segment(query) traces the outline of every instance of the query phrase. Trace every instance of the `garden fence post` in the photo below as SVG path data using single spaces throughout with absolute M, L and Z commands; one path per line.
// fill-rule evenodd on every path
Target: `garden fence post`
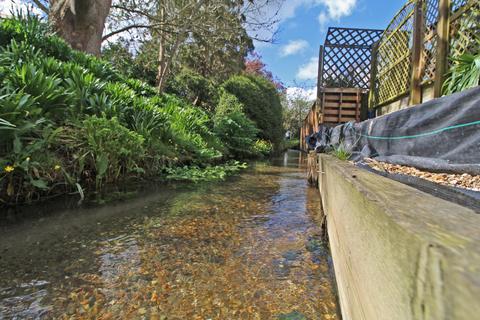
M 377 42 L 373 45 L 372 50 L 371 57 L 370 78 L 369 96 L 368 103 L 368 107 L 373 109 L 376 98 L 375 100 L 375 86 L 377 74 L 377 65 L 378 47 L 380 42 Z
M 450 20 L 451 0 L 439 0 L 439 11 L 437 29 L 437 52 L 435 72 L 434 97 L 440 97 L 442 94 L 442 89 L 444 80 L 448 65 L 448 55 L 450 32 Z
M 317 87 L 317 107 L 321 107 L 320 104 L 320 89 L 322 85 L 323 81 L 323 73 L 324 53 L 324 47 L 322 44 L 319 49 L 319 61 L 318 68 Z
M 424 28 L 424 0 L 417 0 L 414 11 L 413 41 L 412 54 L 412 70 L 410 92 L 410 104 L 415 105 L 421 103 L 422 97 L 421 82 L 423 70 L 421 61 L 423 52 Z

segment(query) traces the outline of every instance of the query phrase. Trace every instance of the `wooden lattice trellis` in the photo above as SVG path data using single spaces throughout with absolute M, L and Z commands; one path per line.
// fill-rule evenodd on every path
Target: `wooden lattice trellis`
M 423 83 L 432 82 L 435 78 L 436 61 L 437 51 L 437 42 L 438 38 L 437 27 L 439 12 L 439 0 L 429 0 L 425 2 L 425 6 L 424 10 L 425 14 L 424 31 L 425 35 L 423 43 L 423 51 L 421 64 L 423 69 L 423 75 L 422 79 Z
M 450 46 L 450 56 L 454 59 L 467 52 L 472 52 L 478 44 L 474 41 L 475 37 L 480 37 L 480 2 L 476 1 L 458 0 L 452 0 L 452 11 L 450 33 L 451 37 Z
M 412 53 L 414 12 L 416 0 L 412 0 L 407 3 L 397 14 L 386 29 L 375 49 L 376 61 L 374 68 L 374 72 L 375 76 L 372 82 L 371 93 L 371 97 L 373 105 L 377 105 L 383 102 L 388 101 L 398 96 L 399 94 L 408 92 L 410 87 L 411 61 Z
M 455 58 L 466 52 L 471 51 L 475 45 L 475 39 L 480 33 L 480 2 L 476 0 L 409 0 L 397 14 L 383 34 L 374 49 L 370 100 L 369 105 L 373 107 L 384 105 L 410 93 L 411 103 L 419 103 L 421 93 L 420 86 L 435 82 L 435 96 L 440 96 L 445 68 L 446 55 Z M 443 31 L 443 39 L 438 38 Z M 436 69 L 440 68 L 440 72 Z
M 360 88 L 368 89 L 370 84 L 371 52 L 373 44 L 379 40 L 383 30 L 344 28 L 336 28 L 330 27 L 328 31 L 325 43 L 321 49 L 319 83 L 319 87 Z

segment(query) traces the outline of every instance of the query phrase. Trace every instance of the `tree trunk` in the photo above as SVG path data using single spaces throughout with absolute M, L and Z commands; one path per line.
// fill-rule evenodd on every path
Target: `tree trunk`
M 179 45 L 182 41 L 178 35 L 173 46 L 171 54 L 167 57 L 163 57 L 159 64 L 157 79 L 158 84 L 157 85 L 158 92 L 159 94 L 163 93 L 166 83 L 166 81 L 170 71 L 170 66 L 176 57 L 178 50 Z M 160 50 L 161 49 L 165 47 L 160 46 Z
M 102 38 L 105 22 L 110 10 L 112 0 L 50 0 L 50 7 L 49 18 L 57 33 L 63 38 L 75 49 L 88 53 L 96 55 L 100 55 L 101 49 Z
M 161 29 L 159 35 L 159 42 L 158 59 L 157 78 L 156 76 L 157 83 L 157 87 L 158 93 L 162 93 L 164 86 L 164 80 L 163 75 L 165 74 L 166 64 L 166 42 L 165 33 L 163 29 Z M 165 9 L 162 5 L 159 11 L 159 17 L 161 22 L 164 23 L 165 21 Z

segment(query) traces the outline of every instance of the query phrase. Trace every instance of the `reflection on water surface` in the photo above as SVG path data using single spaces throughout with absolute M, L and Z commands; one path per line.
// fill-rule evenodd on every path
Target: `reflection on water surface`
M 228 319 L 338 319 L 333 285 L 328 260 L 330 255 L 321 240 L 318 216 L 320 205 L 317 191 L 307 186 L 297 153 L 291 152 L 267 165 L 260 163 L 250 170 L 225 182 L 196 185 L 168 186 L 140 197 L 116 204 L 93 208 L 81 208 L 59 212 L 4 227 L 0 239 L 0 319 Z

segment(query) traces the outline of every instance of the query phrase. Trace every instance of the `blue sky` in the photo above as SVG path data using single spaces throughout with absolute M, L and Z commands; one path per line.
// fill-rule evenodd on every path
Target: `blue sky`
M 385 29 L 393 17 L 406 1 L 404 0 L 286 0 L 279 14 L 279 30 L 274 44 L 265 44 L 261 43 L 256 45 L 256 51 L 263 57 L 263 61 L 267 64 L 267 68 L 288 87 L 314 87 L 316 83 L 316 76 L 318 64 L 318 53 L 319 47 L 325 40 L 327 28 L 331 26 L 381 29 Z M 314 93 L 312 88 L 310 95 Z

